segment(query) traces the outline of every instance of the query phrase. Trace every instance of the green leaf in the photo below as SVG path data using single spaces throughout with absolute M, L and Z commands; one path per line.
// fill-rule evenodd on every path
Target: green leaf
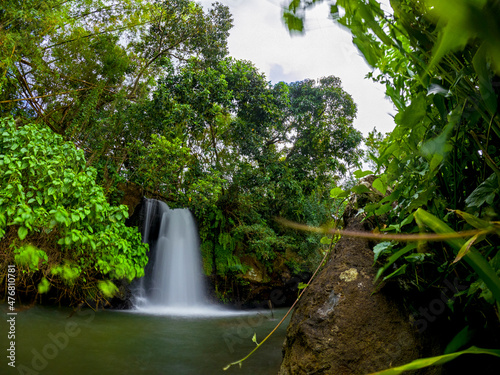
M 118 289 L 114 283 L 108 280 L 104 281 L 100 281 L 98 282 L 98 286 L 101 291 L 105 297 L 110 298 L 114 296 L 118 291 Z
M 374 254 L 374 260 L 376 261 L 380 255 L 381 255 L 388 252 L 392 249 L 393 245 L 393 243 L 391 242 L 382 242 L 374 246 L 373 250 Z
M 400 227 L 402 227 L 410 223 L 414 220 L 414 216 L 412 212 L 411 214 L 410 214 L 401 222 Z
M 418 359 L 404 365 L 373 373 L 369 375 L 399 375 L 405 371 L 422 369 L 431 366 L 441 365 L 454 359 L 461 355 L 466 354 L 486 354 L 495 356 L 500 358 L 500 350 L 492 349 L 484 349 L 473 346 L 463 351 L 433 357 Z
M 50 284 L 46 278 L 43 278 L 39 284 L 38 285 L 38 292 L 39 294 L 43 294 L 48 292 L 50 288 Z
M 360 170 L 355 170 L 357 171 L 353 172 L 355 178 L 358 179 L 362 178 L 366 176 L 374 174 L 373 173 L 373 172 L 368 170 L 364 171 Z
M 356 194 L 370 193 L 371 192 L 369 188 L 364 185 L 357 185 L 352 188 L 351 187 L 351 191 L 355 193 Z
M 474 270 L 493 294 L 494 298 L 500 303 L 500 279 L 496 272 L 484 257 L 479 252 L 472 248 L 463 256 L 466 261 Z M 456 233 L 449 226 L 433 215 L 420 208 L 414 214 L 416 221 L 430 228 L 437 233 L 447 234 Z M 466 242 L 460 238 L 452 238 L 445 241 L 454 248 L 456 252 L 459 252 Z
M 409 264 L 405 264 L 396 269 L 395 271 L 388 275 L 383 278 L 383 281 L 385 281 L 391 278 L 405 273 L 406 269 L 408 265 Z
M 450 342 L 446 347 L 444 351 L 444 354 L 449 354 L 455 352 L 468 343 L 472 337 L 474 333 L 475 332 L 468 327 L 470 326 L 465 326 Z
M 379 206 L 381 207 L 375 210 L 375 214 L 379 215 L 383 215 L 392 210 L 393 208 L 391 204 L 386 204 L 381 206 Z
M 58 210 L 57 210 L 54 217 L 58 223 L 66 223 L 66 216 L 62 211 Z
M 456 256 L 456 257 L 452 263 L 456 263 L 464 256 L 469 252 L 472 245 L 477 239 L 479 235 L 480 234 L 476 234 L 464 243 L 464 244 L 460 249 Z
M 382 194 L 385 195 L 387 190 L 387 186 L 383 181 L 381 178 L 378 178 L 374 180 L 372 184 L 373 188 L 374 188 Z
M 411 103 L 403 112 L 399 112 L 395 117 L 395 120 L 397 124 L 401 125 L 403 129 L 412 129 L 417 127 L 424 118 L 426 114 L 426 109 L 427 107 L 425 94 L 422 93 L 417 96 L 413 98 Z
M 288 29 L 291 33 L 298 33 L 302 34 L 304 30 L 304 24 L 302 19 L 296 16 L 290 12 L 289 11 L 285 11 L 283 15 L 284 22 Z
M 21 240 L 24 240 L 28 233 L 28 229 L 26 227 L 22 226 L 18 228 L 18 235 Z
M 429 64 L 429 70 L 442 59 L 448 52 L 452 52 L 463 49 L 471 38 L 475 37 L 475 32 L 471 29 L 469 17 L 470 13 L 474 11 L 470 5 L 463 1 L 453 1 L 455 2 L 441 1 L 438 2 L 427 0 L 428 4 L 432 10 L 437 20 L 439 20 L 438 26 L 439 32 L 438 39 L 433 49 L 433 56 Z
M 493 203 L 494 198 L 499 192 L 499 185 L 497 176 L 494 173 L 482 183 L 466 198 L 465 203 L 470 207 L 480 207 L 486 203 L 490 205 Z
M 258 345 L 257 338 L 256 339 L 256 334 L 255 332 L 252 338 L 252 342 L 253 342 L 257 345 Z
M 359 34 L 352 37 L 353 42 L 362 54 L 366 61 L 370 66 L 375 67 L 383 55 L 382 51 L 377 45 L 377 44 L 372 36 L 367 34 Z
M 422 154 L 430 158 L 430 169 L 433 170 L 443 161 L 447 154 L 452 148 L 448 141 L 450 134 L 454 127 L 455 123 L 450 121 L 445 127 L 440 135 L 435 138 L 430 140 L 426 142 L 421 146 L 421 150 Z
M 458 210 L 450 210 L 460 216 L 467 221 L 467 223 L 477 229 L 488 229 L 492 227 L 492 225 L 490 222 L 480 219 L 477 217 L 466 212 L 465 212 Z
M 320 243 L 323 244 L 327 245 L 331 243 L 332 239 L 330 237 L 326 236 L 325 236 L 321 238 Z
M 332 189 L 331 189 L 330 193 L 330 197 L 333 198 L 342 198 L 346 197 L 348 193 L 341 189 L 342 188 L 336 187 Z

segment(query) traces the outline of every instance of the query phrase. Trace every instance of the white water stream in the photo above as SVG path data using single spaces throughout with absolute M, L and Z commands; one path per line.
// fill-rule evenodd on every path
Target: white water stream
M 154 314 L 186 316 L 208 316 L 234 314 L 234 312 L 223 309 L 217 305 L 209 302 L 203 277 L 198 233 L 195 221 L 189 210 L 185 209 L 170 209 L 165 203 L 151 199 L 146 200 L 143 234 L 144 241 L 150 244 L 150 264 L 146 269 L 146 275 L 140 282 L 134 294 L 134 298 L 136 311 Z M 152 244 L 150 236 L 150 228 L 156 223 L 152 222 L 157 218 L 161 218 L 156 242 Z

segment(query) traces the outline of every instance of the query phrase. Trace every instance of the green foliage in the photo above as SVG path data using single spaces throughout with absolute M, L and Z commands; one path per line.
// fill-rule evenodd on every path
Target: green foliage
M 359 162 L 361 134 L 352 127 L 356 106 L 336 76 L 273 85 L 249 62 L 227 58 L 227 40 L 232 23 L 228 7 L 216 2 L 207 10 L 192 0 L 154 1 L 135 0 L 33 1 L 23 3 L 7 0 L 0 11 L 0 116 L 15 115 L 17 124 L 2 119 L 0 154 L 1 179 L 0 202 L 0 235 L 23 262 L 26 271 L 45 293 L 49 291 L 46 282 L 73 295 L 109 295 L 115 288 L 99 280 L 132 279 L 141 275 L 146 258 L 137 232 L 123 227 L 126 209 L 108 204 L 120 199 L 119 182 L 131 182 L 141 187 L 147 196 L 163 199 L 174 207 L 190 207 L 198 219 L 206 272 L 223 276 L 245 273 L 247 266 L 240 261 L 243 256 L 251 256 L 271 270 L 275 264 L 292 264 L 295 272 L 315 261 L 326 246 L 319 236 L 293 232 L 276 224 L 273 218 L 281 216 L 315 225 L 327 224 L 334 213 L 338 216 L 342 193 L 337 201 L 325 199 L 340 179 Z
M 49 281 L 45 278 L 43 278 L 41 282 L 38 285 L 38 293 L 41 294 L 47 293 L 50 289 L 50 285 Z
M 123 181 L 122 168 L 126 167 L 130 144 L 142 139 L 148 143 L 152 132 L 128 121 L 128 108 L 133 104 L 147 99 L 158 78 L 172 65 L 179 69 L 192 57 L 196 57 L 200 70 L 211 66 L 227 54 L 227 39 L 232 22 L 228 7 L 216 2 L 206 12 L 201 5 L 191 0 L 157 1 L 133 0 L 86 0 L 80 1 L 36 0 L 25 2 L 20 6 L 18 1 L 7 0 L 2 3 L 0 21 L 0 117 L 12 115 L 30 122 L 36 120 L 45 124 L 55 132 L 74 142 L 85 151 L 88 162 L 97 169 L 99 182 L 103 184 L 107 194 L 116 193 L 116 184 Z
M 447 241 L 459 256 L 464 258 L 474 270 L 480 278 L 486 285 L 498 303 L 500 303 L 500 273 L 498 269 L 493 268 L 493 266 L 498 266 L 493 262 L 489 263 L 480 252 L 469 246 L 467 248 L 467 252 L 462 252 L 466 243 L 463 239 L 458 238 L 456 239 L 451 239 Z M 414 215 L 416 221 L 420 224 L 431 228 L 434 232 L 439 233 L 447 234 L 455 232 L 450 227 L 436 217 L 421 209 L 418 209 Z M 492 232 L 498 232 L 492 225 Z M 476 222 L 478 220 L 474 218 Z
M 244 273 L 245 266 L 238 259 L 250 255 L 271 270 L 278 257 L 290 261 L 294 256 L 311 264 L 320 256 L 318 249 L 323 248 L 319 236 L 294 233 L 274 223 L 274 217 L 281 216 L 317 225 L 327 223 L 334 208 L 333 202 L 323 199 L 336 182 L 360 158 L 356 148 L 362 139 L 360 133 L 352 128 L 356 107 L 351 98 L 341 87 L 340 79 L 332 76 L 290 84 L 282 83 L 271 86 L 265 77 L 249 62 L 226 58 L 207 68 L 201 68 L 201 60 L 193 58 L 179 69 L 166 65 L 166 74 L 159 81 L 151 100 L 129 107 L 127 126 L 141 129 L 140 137 L 131 146 L 125 172 L 128 179 L 145 187 L 149 195 L 164 198 L 170 205 L 190 207 L 198 218 L 205 272 L 223 276 Z
M 390 185 L 390 194 L 377 203 L 370 203 L 362 209 L 368 216 L 390 213 L 388 230 L 401 231 L 404 225 L 406 231 L 417 231 L 416 223 L 412 223 L 413 214 L 424 208 L 438 219 L 447 222 L 456 230 L 467 229 L 468 222 L 451 216 L 447 208 L 461 211 L 487 222 L 498 215 L 499 199 L 499 158 L 495 148 L 489 147 L 499 142 L 500 120 L 495 112 L 498 99 L 498 63 L 497 46 L 498 26 L 491 21 L 499 12 L 498 3 L 493 1 L 477 3 L 462 0 L 453 5 L 431 1 L 424 2 L 404 1 L 391 2 L 395 15 L 384 14 L 376 1 L 339 0 L 331 9 L 338 22 L 350 28 L 353 33 L 353 41 L 372 66 L 380 68 L 381 74 L 373 79 L 386 84 L 387 92 L 399 110 L 395 118 L 396 128 L 387 138 L 376 141 L 380 151 L 375 157 L 379 171 L 383 172 L 371 186 L 383 194 Z M 408 256 L 406 247 L 392 246 L 392 254 L 401 256 L 405 254 L 413 273 L 418 275 L 421 263 Z M 491 261 L 498 252 L 498 248 L 489 241 L 483 241 L 478 253 L 486 255 Z M 474 237 L 458 248 L 460 257 L 483 238 Z M 444 252 L 432 257 L 421 258 L 437 265 L 449 262 Z M 303 11 L 314 2 L 297 2 L 290 10 Z M 421 287 L 426 281 L 417 276 L 415 282 Z M 346 10 L 341 17 L 339 11 L 340 7 Z M 454 267 L 449 266 L 446 272 L 452 272 Z
M 48 258 L 46 252 L 35 247 L 29 244 L 20 246 L 14 249 L 14 255 L 15 262 L 24 268 L 22 272 L 27 272 L 25 269 L 29 271 L 38 271 L 42 265 L 47 264 Z M 24 239 L 20 235 L 20 239 Z
M 369 76 L 376 81 L 385 84 L 386 92 L 398 110 L 395 129 L 384 138 L 372 136 L 370 155 L 378 178 L 371 185 L 358 187 L 356 193 L 374 191 L 388 195 L 364 204 L 361 211 L 368 217 L 387 214 L 387 226 L 381 230 L 387 232 L 412 233 L 428 230 L 443 234 L 479 228 L 470 238 L 447 240 L 445 245 L 438 243 L 411 245 L 385 242 L 374 247 L 376 260 L 384 263 L 377 274 L 385 280 L 397 277 L 407 294 L 439 287 L 446 278 L 458 276 L 470 288 L 454 298 L 454 320 L 467 323 L 477 307 L 485 317 L 498 315 L 498 301 L 500 268 L 498 262 L 500 252 L 495 224 L 500 213 L 500 156 L 496 145 L 500 143 L 500 117 L 497 112 L 500 92 L 500 27 L 497 21 L 500 16 L 500 2 L 491 0 L 479 1 L 391 0 L 392 13 L 383 12 L 378 1 L 336 0 L 331 8 L 332 18 L 352 31 L 354 43 L 374 70 Z M 300 31 L 304 11 L 321 0 L 291 1 L 286 18 L 297 18 L 289 25 Z M 388 371 L 382 373 L 399 373 L 405 369 L 415 369 L 422 364 L 455 358 L 448 355 L 405 366 L 394 372 Z M 332 195 L 342 194 L 338 189 Z
M 118 289 L 114 283 L 108 280 L 102 280 L 98 281 L 98 286 L 103 295 L 108 298 L 112 297 L 117 293 Z
M 85 295 L 86 284 L 91 284 L 102 278 L 131 280 L 144 274 L 143 269 L 147 261 L 145 245 L 141 243 L 140 235 L 135 228 L 125 228 L 124 221 L 128 215 L 126 206 L 113 207 L 107 202 L 102 188 L 95 184 L 96 170 L 86 166 L 83 153 L 45 127 L 34 124 L 19 126 L 10 118 L 0 120 L 0 203 L 2 248 L 5 254 L 12 256 L 28 276 L 35 279 L 41 275 L 45 277 L 40 290 L 47 290 L 47 282 L 63 290 L 68 286 L 72 287 L 71 293 L 75 295 Z

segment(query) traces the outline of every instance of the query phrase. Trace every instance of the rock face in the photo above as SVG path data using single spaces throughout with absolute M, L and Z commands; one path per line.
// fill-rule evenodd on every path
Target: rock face
M 373 253 L 367 241 L 360 239 L 343 237 L 329 256 L 327 263 L 300 299 L 290 321 L 283 349 L 283 360 L 279 375 L 320 374 L 344 375 L 353 374 L 366 374 L 406 363 L 423 356 L 421 339 L 407 316 L 400 311 L 395 303 L 382 290 L 374 293 L 373 282 L 376 270 L 373 266 Z M 343 216 L 348 230 L 370 230 L 369 224 L 361 223 L 361 218 L 355 217 L 352 211 Z M 434 368 L 421 374 L 438 374 Z
M 136 207 L 140 204 L 144 194 L 143 190 L 140 186 L 133 183 L 120 183 L 117 188 L 123 192 L 123 196 L 121 204 L 128 205 L 128 210 L 129 216 L 132 216 Z

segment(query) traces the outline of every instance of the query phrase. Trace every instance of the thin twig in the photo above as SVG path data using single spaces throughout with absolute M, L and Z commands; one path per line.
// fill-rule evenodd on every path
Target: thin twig
M 338 235 L 342 236 L 369 239 L 380 241 L 384 241 L 391 240 L 405 242 L 432 241 L 446 241 L 450 239 L 471 237 L 475 235 L 479 235 L 493 233 L 499 229 L 494 226 L 484 230 L 471 230 L 444 234 L 430 233 L 406 234 L 388 234 L 359 231 L 353 231 L 315 227 L 310 226 L 297 223 L 281 218 L 276 218 L 276 221 L 285 226 L 299 230 L 318 233 Z

